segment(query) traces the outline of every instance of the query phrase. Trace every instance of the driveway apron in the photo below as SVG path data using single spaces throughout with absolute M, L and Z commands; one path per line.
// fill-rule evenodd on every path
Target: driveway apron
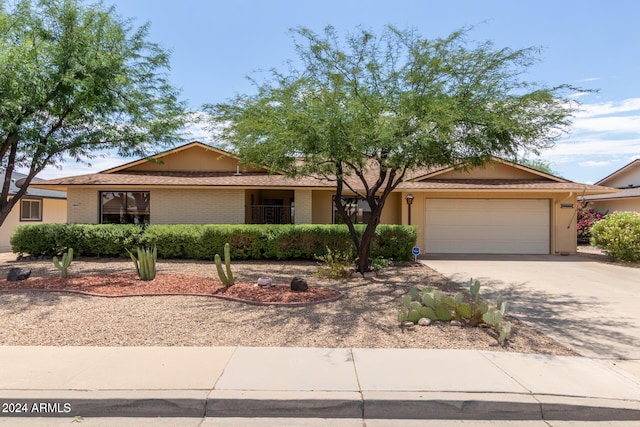
M 640 360 L 640 269 L 607 263 L 605 258 L 581 254 L 569 256 L 537 255 L 448 255 L 425 255 L 422 262 L 451 279 L 466 287 L 471 278 L 481 281 L 481 296 L 492 301 L 500 294 L 507 300 L 509 313 L 535 327 L 583 356 L 606 359 L 625 359 Z

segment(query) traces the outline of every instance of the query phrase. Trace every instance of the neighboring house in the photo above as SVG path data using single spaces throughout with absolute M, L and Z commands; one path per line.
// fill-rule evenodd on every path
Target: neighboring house
M 33 188 L 33 184 L 42 180 L 35 178 L 20 201 L 15 205 L 4 222 L 0 227 L 0 252 L 10 251 L 10 236 L 14 228 L 19 225 L 35 223 L 65 223 L 67 220 L 67 215 L 66 196 L 65 192 L 39 189 Z M 16 194 L 27 175 L 15 172 L 11 175 L 11 183 L 9 193 L 9 198 Z M 5 174 L 4 170 L 0 170 L 0 183 L 4 182 Z
M 312 223 L 319 224 L 339 222 L 339 216 L 333 206 L 335 183 L 307 177 L 293 179 L 277 174 L 269 174 L 265 168 L 249 168 L 242 165 L 236 156 L 196 141 L 153 156 L 154 160 L 142 159 L 98 173 L 38 182 L 38 187 L 66 191 L 68 198 L 68 221 L 72 223 L 140 223 L 150 224 L 209 223 Z M 388 199 L 382 214 L 381 223 L 407 224 L 409 215 L 407 196 L 412 195 L 411 223 L 419 227 L 418 244 L 425 253 L 490 253 L 553 254 L 576 253 L 576 199 L 578 195 L 607 193 L 615 190 L 604 187 L 576 183 L 496 158 L 491 164 L 465 172 L 449 168 L 413 171 L 409 182 L 402 183 Z M 366 221 L 368 214 L 366 204 L 347 194 L 350 215 L 358 222 Z
M 581 199 L 592 202 L 594 208 L 599 212 L 603 214 L 618 211 L 631 211 L 640 212 L 640 159 L 636 159 L 623 167 L 597 182 L 596 185 L 612 187 L 620 190 L 612 194 L 586 195 Z

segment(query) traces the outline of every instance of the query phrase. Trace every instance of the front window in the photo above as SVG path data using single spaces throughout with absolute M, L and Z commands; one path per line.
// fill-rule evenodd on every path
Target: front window
M 129 191 L 125 192 L 101 192 L 101 224 L 143 224 L 148 225 L 150 220 L 150 193 L 147 191 Z
M 348 216 L 349 216 L 353 224 L 362 223 L 367 223 L 371 216 L 371 209 L 367 201 L 360 197 L 357 197 L 342 197 L 342 202 Z M 335 195 L 333 198 L 333 224 L 343 224 L 345 221 L 337 209 L 335 202 L 336 202 Z
M 42 221 L 42 200 L 34 199 L 22 199 L 21 202 L 20 217 L 20 221 Z

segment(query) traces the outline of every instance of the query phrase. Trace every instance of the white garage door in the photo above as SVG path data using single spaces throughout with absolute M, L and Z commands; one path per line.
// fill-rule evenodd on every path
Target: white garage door
M 498 254 L 548 254 L 550 250 L 550 207 L 548 199 L 426 199 L 425 253 L 475 253 Z

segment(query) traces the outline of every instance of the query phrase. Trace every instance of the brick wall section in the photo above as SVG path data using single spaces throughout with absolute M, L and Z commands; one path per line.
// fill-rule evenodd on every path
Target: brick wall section
M 183 190 L 177 189 L 153 189 L 150 195 L 151 224 L 243 224 L 245 219 L 245 202 L 244 189 L 215 189 L 207 190 L 187 189 Z
M 311 224 L 312 222 L 313 205 L 312 204 L 312 190 L 295 190 L 294 201 L 295 199 L 295 224 Z
M 68 187 L 67 192 L 67 223 L 79 223 L 94 224 L 99 223 L 99 191 L 94 189 L 87 189 Z
M 238 189 L 225 190 L 221 189 L 209 190 L 181 189 L 152 189 L 150 196 L 151 224 L 204 224 L 208 223 L 231 224 L 244 223 L 245 216 L 244 205 L 244 190 Z M 92 224 L 99 223 L 99 189 L 78 189 L 68 188 L 67 218 L 69 223 L 85 223 Z M 129 189 L 129 191 L 146 191 L 146 189 Z

